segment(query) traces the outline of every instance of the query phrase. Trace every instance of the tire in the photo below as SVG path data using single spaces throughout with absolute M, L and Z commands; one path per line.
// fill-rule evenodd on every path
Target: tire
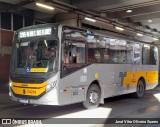
M 137 86 L 136 92 L 132 94 L 134 96 L 132 97 L 139 98 L 143 97 L 143 96 L 145 93 L 145 85 L 143 81 L 141 80 L 139 80 Z
M 92 84 L 88 89 L 86 97 L 86 101 L 81 102 L 83 103 L 84 108 L 89 109 L 93 109 L 98 107 L 100 102 L 101 95 L 101 91 L 98 85 L 96 84 Z

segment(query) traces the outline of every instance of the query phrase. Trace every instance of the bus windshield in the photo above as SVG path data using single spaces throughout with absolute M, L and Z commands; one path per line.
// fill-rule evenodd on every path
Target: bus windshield
M 23 41 L 19 41 L 15 43 L 15 49 L 16 55 L 14 59 L 13 57 L 13 60 L 15 64 L 15 70 L 17 73 L 22 72 L 22 73 L 27 72 L 50 72 L 55 70 L 57 65 L 56 63 L 58 55 L 58 42 L 55 40 L 47 40 L 43 39 L 45 40 Z

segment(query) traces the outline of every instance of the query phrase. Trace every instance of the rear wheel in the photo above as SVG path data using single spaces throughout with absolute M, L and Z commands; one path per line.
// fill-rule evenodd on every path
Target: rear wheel
M 141 80 L 139 80 L 137 85 L 137 89 L 135 93 L 133 93 L 133 97 L 138 98 L 140 98 L 144 95 L 145 91 L 145 85 L 143 81 Z
M 86 99 L 86 101 L 83 101 L 83 105 L 86 109 L 90 109 L 97 108 L 99 105 L 101 96 L 101 92 L 99 86 L 96 84 L 92 84 L 89 88 L 87 92 Z

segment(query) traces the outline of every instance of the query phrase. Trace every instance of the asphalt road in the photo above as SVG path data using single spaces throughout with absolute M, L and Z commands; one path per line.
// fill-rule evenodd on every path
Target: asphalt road
M 54 123 L 55 118 L 62 118 L 60 119 L 56 119 L 63 123 L 61 124 L 54 124 L 55 127 L 62 126 L 71 126 L 78 127 L 76 126 L 97 127 L 105 127 L 105 126 L 110 127 L 114 126 L 115 127 L 119 127 L 123 126 L 128 127 L 136 127 L 134 126 L 143 127 L 155 127 L 155 126 L 159 127 L 160 123 L 158 124 L 126 124 L 114 124 L 103 125 L 103 121 L 108 118 L 126 118 L 124 119 L 131 118 L 160 118 L 160 86 L 159 86 L 155 88 L 155 89 L 147 91 L 143 98 L 138 99 L 132 98 L 128 95 L 124 95 L 116 97 L 105 99 L 105 104 L 99 106 L 99 108 L 90 110 L 85 110 L 82 105 L 81 103 L 64 106 L 42 106 L 26 105 L 11 101 L 7 93 L 3 92 L 5 93 L 0 94 L 0 118 L 24 118 L 22 119 L 29 118 L 43 118 L 41 123 L 45 122 L 44 123 L 48 122 Z M 68 123 L 74 123 L 77 119 L 79 122 L 79 124 L 75 125 L 76 124 L 65 124 L 65 120 L 70 120 L 70 122 Z M 96 124 L 97 117 L 98 119 L 102 121 L 97 121 L 102 124 Z M 20 126 L 34 126 L 32 125 L 17 125 Z M 64 118 L 78 118 L 76 119 L 62 119 Z M 52 126 L 54 125 L 47 124 L 47 126 Z M 89 123 L 89 120 L 90 120 L 94 123 Z M 80 123 L 84 123 L 83 122 L 88 124 L 80 124 Z M 85 119 L 78 119 L 80 118 L 87 118 Z M 90 118 L 94 118 L 93 119 L 89 119 Z M 39 125 L 36 126 L 40 127 Z

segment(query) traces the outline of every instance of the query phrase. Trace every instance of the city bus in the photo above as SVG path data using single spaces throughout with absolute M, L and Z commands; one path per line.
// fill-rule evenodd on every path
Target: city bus
M 13 49 L 10 72 L 9 93 L 11 100 L 26 104 L 43 105 L 65 105 L 82 102 L 84 107 L 88 109 L 95 108 L 104 103 L 105 98 L 131 93 L 134 97 L 139 98 L 143 96 L 146 90 L 152 89 L 158 85 L 158 49 L 155 45 L 131 39 L 126 36 L 111 32 L 99 31 L 94 31 L 58 24 L 54 24 L 44 24 L 27 27 L 16 31 L 13 40 Z

